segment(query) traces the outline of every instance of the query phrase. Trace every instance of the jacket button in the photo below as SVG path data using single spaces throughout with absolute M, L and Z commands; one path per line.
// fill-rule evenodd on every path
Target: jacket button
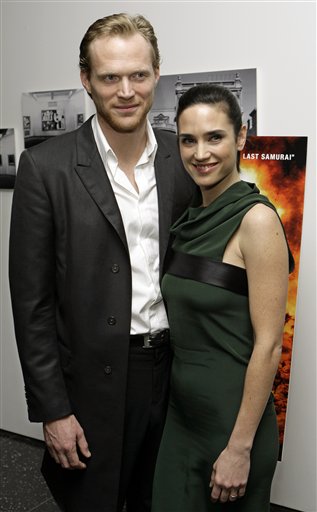
M 109 365 L 107 365 L 104 369 L 106 375 L 111 375 L 112 373 L 112 367 Z
M 119 265 L 115 263 L 115 264 L 112 265 L 111 270 L 113 273 L 118 273 L 120 269 Z
M 116 318 L 113 316 L 109 316 L 111 317 L 108 317 L 107 321 L 108 325 L 112 326 L 116 324 Z

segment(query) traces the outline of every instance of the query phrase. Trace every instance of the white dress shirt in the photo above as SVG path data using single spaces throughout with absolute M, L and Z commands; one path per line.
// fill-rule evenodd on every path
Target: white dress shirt
M 126 175 L 119 167 L 117 158 L 106 139 L 95 114 L 92 120 L 92 127 L 97 145 L 120 210 L 129 249 L 132 274 L 132 305 L 130 334 L 137 334 L 154 333 L 168 327 L 168 322 L 164 304 L 162 298 L 159 283 L 159 223 L 157 190 L 154 167 L 154 161 L 157 149 L 157 143 L 151 125 L 147 121 L 147 145 L 136 166 L 134 173 L 138 191 L 133 186 Z

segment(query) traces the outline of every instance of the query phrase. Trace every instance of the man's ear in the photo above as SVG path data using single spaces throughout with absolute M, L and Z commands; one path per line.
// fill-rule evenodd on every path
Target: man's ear
M 159 81 L 160 75 L 160 68 L 156 68 L 155 71 L 155 85 L 156 87 Z
M 80 78 L 83 86 L 89 95 L 90 93 L 91 95 L 91 90 L 90 81 L 88 75 L 89 74 L 85 71 L 81 70 L 80 73 Z

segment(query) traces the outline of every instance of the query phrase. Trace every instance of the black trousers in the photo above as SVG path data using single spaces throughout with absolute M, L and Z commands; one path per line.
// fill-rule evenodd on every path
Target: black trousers
M 165 420 L 167 407 L 170 369 L 171 363 L 171 355 L 169 344 L 153 349 L 144 349 L 140 347 L 130 347 L 128 382 L 127 387 L 125 428 L 122 463 L 118 504 L 118 512 L 122 512 L 123 508 L 128 512 L 151 512 L 152 487 L 156 460 Z

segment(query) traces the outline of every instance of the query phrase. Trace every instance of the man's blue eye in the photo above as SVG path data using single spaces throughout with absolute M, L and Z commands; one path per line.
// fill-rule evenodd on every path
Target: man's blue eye
M 104 80 L 108 82 L 112 82 L 116 80 L 118 78 L 114 75 L 106 75 L 104 78 Z

